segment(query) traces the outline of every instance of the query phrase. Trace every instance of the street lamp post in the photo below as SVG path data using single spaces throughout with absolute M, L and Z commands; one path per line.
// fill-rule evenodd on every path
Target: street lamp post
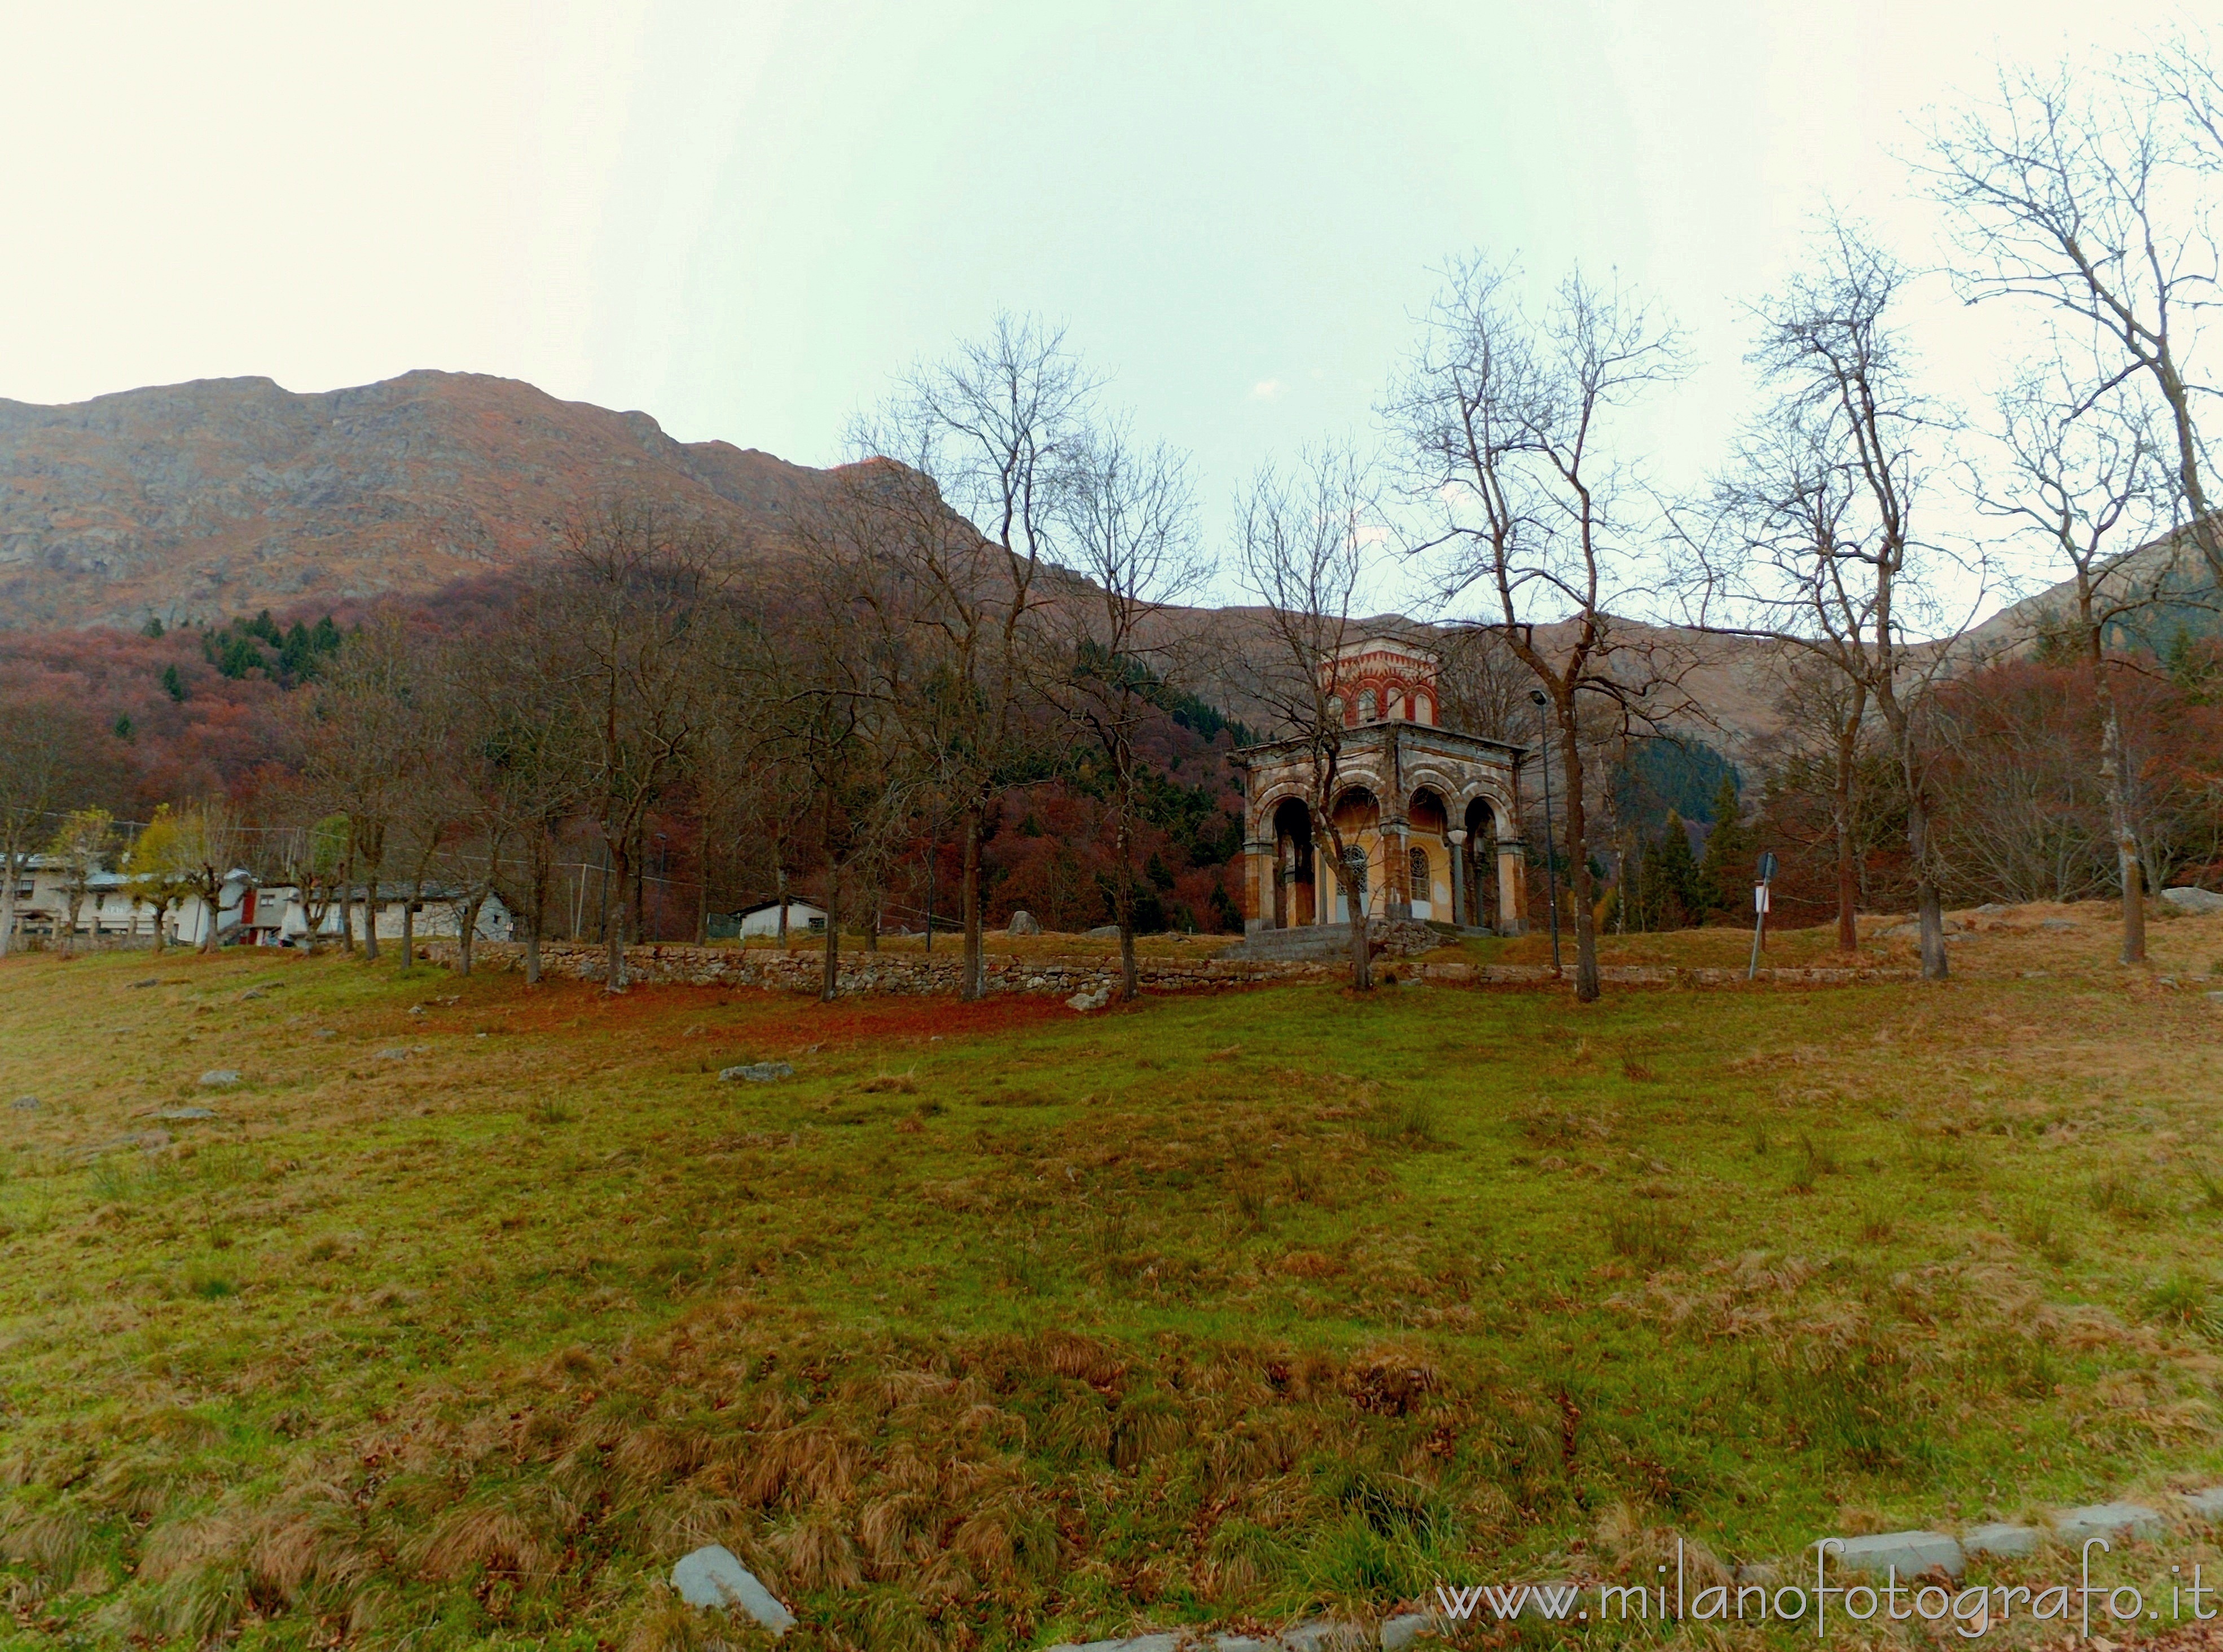
M 1554 974 L 1560 973 L 1562 968 L 1557 895 L 1556 860 L 1552 810 L 1549 766 L 1549 723 L 1546 696 L 1540 690 L 1532 690 L 1529 698 L 1539 709 L 1541 762 L 1546 820 L 1546 871 Z

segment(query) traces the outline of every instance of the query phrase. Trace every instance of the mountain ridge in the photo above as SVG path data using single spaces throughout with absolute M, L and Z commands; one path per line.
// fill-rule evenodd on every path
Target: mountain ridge
M 0 400 L 0 627 L 67 627 L 220 619 L 262 608 L 434 590 L 457 578 L 530 561 L 546 544 L 551 525 L 580 501 L 623 490 L 747 535 L 780 534 L 834 475 L 725 442 L 679 443 L 649 414 L 559 400 L 520 380 L 419 369 L 371 385 L 294 393 L 262 376 L 211 379 L 119 392 L 68 405 Z

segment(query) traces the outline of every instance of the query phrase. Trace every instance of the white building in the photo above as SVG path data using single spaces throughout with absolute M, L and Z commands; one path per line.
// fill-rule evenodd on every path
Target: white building
M 757 937 L 777 937 L 780 932 L 780 903 L 776 900 L 743 910 L 740 914 L 739 934 L 744 939 Z M 788 934 L 823 934 L 827 919 L 825 910 L 803 902 L 791 901 L 786 905 Z

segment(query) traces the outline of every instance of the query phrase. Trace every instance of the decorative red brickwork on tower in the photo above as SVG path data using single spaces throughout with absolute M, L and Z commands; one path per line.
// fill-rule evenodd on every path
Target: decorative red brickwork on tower
M 1322 663 L 1321 670 L 1331 692 L 1340 703 L 1345 727 L 1355 728 L 1375 722 L 1408 722 L 1433 727 L 1438 722 L 1439 659 L 1433 653 L 1392 639 L 1371 638 L 1345 646 L 1335 657 Z

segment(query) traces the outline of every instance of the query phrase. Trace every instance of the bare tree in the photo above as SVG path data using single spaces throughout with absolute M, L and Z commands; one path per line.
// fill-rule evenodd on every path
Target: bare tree
M 679 777 L 702 718 L 701 631 L 724 574 L 724 545 L 697 526 L 668 520 L 645 502 L 617 499 L 565 523 L 543 597 L 562 621 L 570 645 L 563 653 L 563 715 L 580 730 L 585 753 L 581 798 L 603 842 L 609 867 L 601 894 L 608 992 L 626 990 L 626 894 L 639 863 L 644 823 L 651 807 Z
M 2125 539 L 2134 546 L 2168 520 L 2168 468 L 2140 401 L 2117 394 L 2094 401 L 2056 358 L 2050 367 L 2022 375 L 1999 398 L 1999 436 L 2008 463 L 2004 490 L 1979 485 L 1980 500 L 1988 510 L 2031 528 L 2045 545 L 2055 569 L 2066 568 L 2071 591 L 2074 647 L 2089 669 L 2101 727 L 2100 774 L 2115 846 L 2122 906 L 2122 962 L 2140 964 L 2146 957 L 2143 867 L 2132 794 L 2134 777 L 2106 640 L 2112 626 L 2161 602 L 2176 571 L 2174 555 L 2129 558 L 2119 551 Z M 2044 621 L 2057 628 L 2063 616 L 2046 615 Z
M 425 646 L 397 616 L 382 615 L 350 637 L 295 707 L 305 779 L 324 806 L 346 817 L 346 863 L 341 894 L 343 939 L 352 948 L 350 909 L 356 883 L 362 889 L 364 957 L 375 963 L 380 957 L 378 917 L 380 888 L 394 822 L 415 780 L 411 766 L 419 714 L 413 701 Z
M 490 631 L 450 644 L 445 673 L 457 700 L 457 760 L 468 797 L 464 838 L 479 856 L 471 884 L 479 902 L 497 892 L 522 927 L 523 963 L 527 986 L 538 984 L 542 974 L 541 949 L 547 935 L 559 830 L 581 805 L 589 759 L 582 701 L 569 690 L 576 669 L 568 612 L 558 590 L 545 581 L 526 589 L 515 607 Z
M 11 951 L 16 930 L 18 887 L 31 857 L 53 832 L 53 815 L 68 801 L 79 782 L 84 744 L 89 735 L 85 719 L 51 700 L 10 693 L 0 703 L 0 957 Z
M 1512 740 L 1516 730 L 1533 720 L 1527 696 L 1531 687 L 1530 674 L 1498 632 L 1490 628 L 1462 627 L 1442 631 L 1432 643 L 1440 656 L 1441 722 L 1451 728 Z
M 205 954 L 216 954 L 223 943 L 220 925 L 222 893 L 230 872 L 236 867 L 245 846 L 235 810 L 223 798 L 211 798 L 173 815 L 174 832 L 164 848 L 173 876 L 201 902 L 204 923 L 198 949 Z
M 2095 403 L 2118 387 L 2137 382 L 2158 403 L 2173 459 L 2173 479 L 2195 545 L 2217 583 L 2223 583 L 2223 525 L 2210 498 L 2207 457 L 2199 425 L 2200 403 L 2218 388 L 2194 373 L 2189 330 L 2213 303 L 2222 265 L 2210 222 L 2207 188 L 2223 168 L 2223 129 L 2215 72 L 2187 41 L 2124 60 L 2110 76 L 2079 80 L 2064 66 L 2046 73 L 2000 69 L 1993 97 L 1943 125 L 1931 136 L 1925 175 L 1970 259 L 1958 276 L 1970 299 L 2013 298 L 2044 306 L 2097 344 L 2092 373 L 2074 387 L 2078 406 Z
M 1269 465 L 1259 471 L 1237 501 L 1237 539 L 1242 582 L 1263 605 L 1266 642 L 1244 661 L 1243 678 L 1252 696 L 1269 708 L 1280 736 L 1297 747 L 1307 769 L 1306 798 L 1314 844 L 1323 844 L 1346 903 L 1352 987 L 1364 992 L 1373 985 L 1366 908 L 1367 869 L 1363 848 L 1345 835 L 1336 811 L 1348 727 L 1332 672 L 1345 646 L 1358 637 L 1353 609 L 1368 564 L 1368 547 L 1376 525 L 1372 481 L 1358 457 L 1345 447 L 1329 445 L 1306 451 L 1290 474 Z
M 887 407 L 852 431 L 851 445 L 861 460 L 897 460 L 854 467 L 844 508 L 875 518 L 866 537 L 891 577 L 873 583 L 899 602 L 880 611 L 883 627 L 911 634 L 904 655 L 913 662 L 901 703 L 922 768 L 944 776 L 963 832 L 961 995 L 977 999 L 985 990 L 981 857 L 989 816 L 1009 784 L 1029 776 L 1042 741 L 1037 686 L 1045 595 L 1041 587 L 1063 488 L 1094 387 L 1058 331 L 1030 318 L 999 317 L 988 336 L 909 375 Z
M 1612 416 L 1684 371 L 1678 336 L 1632 297 L 1572 275 L 1561 283 L 1540 320 L 1524 313 L 1508 268 L 1476 257 L 1452 267 L 1392 407 L 1409 444 L 1414 499 L 1437 518 L 1434 533 L 1420 547 L 1445 604 L 1470 607 L 1530 672 L 1546 700 L 1565 785 L 1565 825 L 1577 945 L 1576 998 L 1587 1003 L 1598 996 L 1584 710 L 1596 701 L 1648 722 L 1659 714 L 1639 702 L 1678 673 L 1660 659 L 1657 634 L 1640 633 L 1615 615 L 1645 601 L 1644 569 L 1628 506 L 1634 476 L 1610 445 Z
M 61 872 L 66 911 L 65 948 L 74 952 L 80 912 L 94 877 L 105 869 L 115 841 L 115 823 L 108 810 L 97 807 L 73 810 L 65 816 L 47 852 Z
M 1143 765 L 1135 744 L 1141 727 L 1161 710 L 1165 686 L 1178 670 L 1180 640 L 1165 624 L 1165 610 L 1200 587 L 1207 568 L 1198 552 L 1186 461 L 1163 446 L 1140 448 L 1124 426 L 1113 426 L 1077 447 L 1063 503 L 1069 566 L 1087 578 L 1087 588 L 1060 604 L 1064 640 L 1050 690 L 1066 715 L 1102 752 L 1110 772 L 1116 872 L 1112 904 L 1121 945 L 1121 1001 L 1132 1002 L 1139 990 L 1135 943 L 1135 839 Z
M 1930 823 L 1935 808 L 1918 721 L 1931 682 L 1950 657 L 1943 648 L 1914 646 L 1917 627 L 1939 635 L 1959 628 L 1943 621 L 1936 583 L 1947 554 L 1917 533 L 1914 516 L 1929 478 L 1922 446 L 1933 414 L 1919 392 L 1894 317 L 1908 273 L 1861 231 L 1842 222 L 1831 224 L 1817 243 L 1816 264 L 1761 307 L 1762 339 L 1752 356 L 1773 389 L 1774 403 L 1718 492 L 1720 521 L 1730 526 L 1726 545 L 1699 552 L 1695 578 L 1701 625 L 1773 639 L 1815 654 L 1856 686 L 1841 727 L 1850 741 L 1867 709 L 1881 718 L 1904 782 L 1908 848 L 1916 883 L 1923 974 L 1934 980 L 1948 975 L 1940 883 Z
M 1860 779 L 1872 728 L 1866 679 L 1845 673 L 1823 656 L 1801 649 L 1782 659 L 1784 684 L 1776 703 L 1781 723 L 1778 743 L 1808 756 L 1819 756 L 1827 766 L 1835 880 L 1838 951 L 1850 955 L 1859 949 L 1857 916 L 1861 890 L 1862 820 L 1866 803 Z M 1817 628 L 1834 616 L 1817 615 Z
M 778 763 L 801 785 L 803 823 L 816 849 L 826 921 L 822 943 L 822 999 L 830 1002 L 839 993 L 840 942 L 844 900 L 852 875 L 864 875 L 909 814 L 904 741 L 878 648 L 881 632 L 871 623 L 871 583 L 883 571 L 866 549 L 823 531 L 822 523 L 805 534 L 809 556 L 795 568 L 777 609 L 741 627 L 732 684 L 756 761 Z

